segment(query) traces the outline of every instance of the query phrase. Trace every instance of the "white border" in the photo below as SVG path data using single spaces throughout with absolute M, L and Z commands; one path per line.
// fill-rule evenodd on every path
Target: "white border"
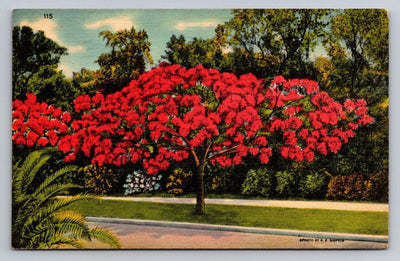
M 397 187 L 400 183 L 399 171 L 400 167 L 400 146 L 398 117 L 400 113 L 400 103 L 395 100 L 400 97 L 400 32 L 400 1 L 394 0 L 328 0 L 319 2 L 308 0 L 282 0 L 278 1 L 260 0 L 204 0 L 200 1 L 178 0 L 96 0 L 70 0 L 66 1 L 42 0 L 33 1 L 25 0 L 1 0 L 0 7 L 0 33 L 1 37 L 0 46 L 0 135 L 0 207 L 1 211 L 0 222 L 0 254 L 1 260 L 60 260 L 84 259 L 101 261 L 106 260 L 192 260 L 316 260 L 389 260 L 397 260 L 400 256 L 400 221 L 399 217 L 400 193 Z M 289 250 L 227 251 L 156 251 L 152 250 L 116 251 L 16 251 L 10 249 L 11 213 L 11 162 L 10 157 L 11 147 L 11 25 L 12 9 L 29 8 L 101 8 L 105 9 L 118 8 L 188 8 L 331 8 L 384 8 L 389 11 L 390 27 L 390 141 L 390 225 L 389 250 Z

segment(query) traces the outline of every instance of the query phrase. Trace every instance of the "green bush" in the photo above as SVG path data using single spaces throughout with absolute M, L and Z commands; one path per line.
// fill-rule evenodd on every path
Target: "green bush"
M 296 195 L 296 179 L 293 172 L 287 171 L 278 171 L 275 176 L 276 178 L 276 187 L 275 189 L 278 196 L 281 197 L 285 198 L 290 197 Z
M 264 168 L 261 168 L 256 170 L 252 169 L 247 172 L 246 178 L 242 185 L 241 194 L 247 196 L 255 196 L 270 197 L 273 192 L 274 183 L 273 180 L 273 174 L 269 170 Z
M 316 172 L 312 174 L 306 175 L 304 179 L 300 181 L 300 187 L 299 185 L 300 194 L 302 197 L 315 199 L 321 199 L 325 198 L 326 193 L 329 179 L 327 175 L 323 172 Z
M 166 184 L 167 192 L 173 194 L 178 195 L 182 194 L 186 190 L 190 183 L 190 181 L 192 174 L 189 170 L 189 172 L 185 172 L 183 169 L 179 168 L 174 170 L 171 174 L 168 179 L 168 183 Z
M 363 199 L 368 200 L 372 200 L 376 201 L 387 202 L 388 200 L 388 172 L 382 171 L 377 173 L 370 176 L 366 184 L 366 188 L 363 194 Z
M 116 181 L 116 176 L 112 170 L 104 166 L 88 165 L 82 169 L 85 179 L 84 187 L 87 192 L 96 195 L 102 195 L 108 193 L 112 189 L 113 185 Z
M 214 166 L 210 164 L 206 164 L 205 171 L 205 188 L 206 192 L 224 194 L 224 193 L 231 194 L 237 194 L 241 192 L 242 185 L 246 177 L 246 174 L 248 170 L 248 166 L 242 165 L 233 166 L 226 168 L 219 166 L 218 165 Z

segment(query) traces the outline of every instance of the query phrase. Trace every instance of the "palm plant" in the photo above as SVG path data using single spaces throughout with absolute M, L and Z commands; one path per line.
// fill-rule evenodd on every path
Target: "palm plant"
M 70 211 L 63 211 L 66 207 L 77 201 L 95 199 L 91 196 L 87 195 L 79 195 L 71 197 L 60 198 L 56 196 L 64 193 L 70 189 L 80 187 L 76 185 L 59 183 L 58 179 L 67 174 L 77 170 L 77 166 L 67 166 L 49 174 L 39 185 L 35 185 L 35 178 L 41 169 L 50 160 L 53 149 L 45 149 L 30 153 L 22 163 L 20 161 L 13 166 L 12 181 L 12 246 L 15 248 L 21 248 L 32 249 L 68 247 L 84 248 L 84 240 L 90 241 L 94 239 L 105 243 L 115 248 L 121 247 L 118 240 L 110 231 L 99 228 L 89 228 L 83 216 L 78 213 Z

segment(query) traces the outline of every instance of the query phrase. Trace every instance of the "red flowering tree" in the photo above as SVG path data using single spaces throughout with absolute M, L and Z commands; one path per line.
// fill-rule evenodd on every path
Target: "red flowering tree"
M 69 122 L 69 113 L 55 112 L 46 105 L 35 103 L 33 96 L 29 96 L 26 102 L 14 101 L 13 141 L 17 144 L 30 146 L 36 142 L 39 146 L 47 145 L 44 139 L 48 139 L 51 145 L 57 145 L 59 150 L 67 154 L 65 161 L 74 161 L 80 153 L 90 158 L 95 165 L 112 164 L 119 166 L 124 164 L 141 162 L 149 174 L 155 174 L 159 171 L 169 169 L 172 162 L 179 162 L 192 157 L 196 165 L 197 195 L 196 213 L 204 214 L 204 169 L 207 162 L 225 167 L 241 164 L 247 156 L 258 157 L 261 163 L 268 163 L 274 147 L 283 157 L 298 161 L 313 161 L 317 153 L 325 157 L 329 153 L 337 153 L 343 144 L 353 137 L 358 126 L 367 124 L 374 121 L 368 114 L 365 100 L 347 100 L 343 105 L 334 101 L 326 92 L 320 92 L 316 82 L 302 79 L 286 80 L 280 76 L 276 77 L 270 85 L 250 74 L 243 75 L 239 77 L 229 73 L 221 73 L 214 69 L 205 69 L 200 65 L 190 69 L 186 69 L 178 65 L 164 64 L 142 75 L 119 92 L 105 96 L 99 93 L 92 97 L 85 95 L 79 96 L 74 102 L 74 109 L 81 117 L 72 121 L 69 131 L 60 127 Z M 36 119 L 43 128 L 35 129 L 31 119 Z M 33 111 L 26 111 L 25 106 L 37 108 L 41 112 Z M 40 124 L 41 118 L 47 118 L 45 125 Z M 57 138 L 50 140 L 53 132 L 57 133 Z M 271 136 L 280 137 L 277 144 L 268 144 L 278 140 Z

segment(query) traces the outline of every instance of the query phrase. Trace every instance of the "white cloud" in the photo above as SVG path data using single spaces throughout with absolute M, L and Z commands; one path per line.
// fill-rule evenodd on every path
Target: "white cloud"
M 88 49 L 86 47 L 82 46 L 66 46 L 67 50 L 68 48 L 68 53 L 73 53 L 84 52 Z
M 203 22 L 180 22 L 177 24 L 176 24 L 174 28 L 181 31 L 185 30 L 190 27 L 200 27 L 204 28 L 209 27 L 215 27 L 219 24 L 217 22 L 213 21 L 205 21 Z
M 59 45 L 64 46 L 67 48 L 69 53 L 74 53 L 83 52 L 87 49 L 83 46 L 66 46 L 59 38 L 57 32 L 58 25 L 53 21 L 55 20 L 47 19 L 43 19 L 43 18 L 33 22 L 25 21 L 21 21 L 18 26 L 27 26 L 31 27 L 34 31 L 38 31 L 40 30 L 44 32 L 46 37 L 58 43 Z
M 64 74 L 66 78 L 72 78 L 73 71 L 72 70 L 69 66 L 63 63 L 59 63 L 61 64 L 58 64 L 58 70 L 59 70 L 63 71 L 63 75 Z
M 117 18 L 110 18 L 102 20 L 97 21 L 89 24 L 85 24 L 85 27 L 89 29 L 95 29 L 106 26 L 111 27 L 111 28 L 114 32 L 117 31 L 126 29 L 130 29 L 133 25 L 132 20 L 130 16 L 124 15 L 126 16 L 121 16 Z
M 61 42 L 57 35 L 56 31 L 57 25 L 54 21 L 55 20 L 48 19 L 44 19 L 42 18 L 35 22 L 21 21 L 19 25 L 22 26 L 28 26 L 32 28 L 32 29 L 36 31 L 40 30 L 45 32 L 46 37 L 51 39 L 59 43 L 61 43 Z

